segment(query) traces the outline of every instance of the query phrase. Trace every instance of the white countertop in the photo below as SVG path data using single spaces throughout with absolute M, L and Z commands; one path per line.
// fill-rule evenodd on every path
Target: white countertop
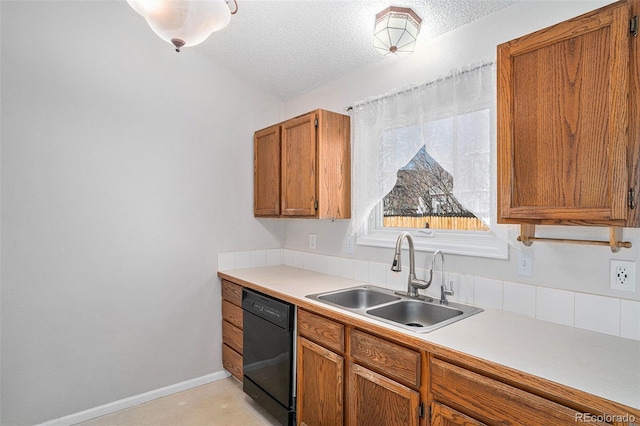
M 305 297 L 306 295 L 368 284 L 352 280 L 286 266 L 269 266 L 265 267 L 221 271 L 221 273 L 265 289 L 271 293 L 295 304 L 299 300 L 386 327 L 421 340 L 524 372 L 610 400 L 640 410 L 640 342 L 633 340 L 552 323 L 509 312 L 487 308 L 481 313 L 428 333 L 415 333 L 349 312 Z

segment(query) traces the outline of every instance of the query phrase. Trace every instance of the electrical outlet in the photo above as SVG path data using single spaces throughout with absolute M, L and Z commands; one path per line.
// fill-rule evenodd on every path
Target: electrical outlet
M 309 234 L 309 248 L 312 249 L 316 249 L 316 234 Z
M 618 290 L 634 292 L 635 290 L 635 262 L 633 261 L 611 260 L 610 265 L 610 288 Z

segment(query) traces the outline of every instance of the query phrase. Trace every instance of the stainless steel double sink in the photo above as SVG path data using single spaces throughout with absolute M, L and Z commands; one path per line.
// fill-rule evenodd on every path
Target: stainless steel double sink
M 378 320 L 418 333 L 426 333 L 447 325 L 461 320 L 482 311 L 479 307 L 450 302 L 446 306 L 431 298 L 422 296 L 416 298 L 397 294 L 390 290 L 374 286 L 364 285 L 336 291 L 307 295 L 308 298 L 337 307 L 368 317 Z

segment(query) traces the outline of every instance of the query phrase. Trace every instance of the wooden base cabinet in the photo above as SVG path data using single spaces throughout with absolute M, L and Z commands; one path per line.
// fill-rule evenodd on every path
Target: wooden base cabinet
M 243 318 L 241 305 L 242 303 L 242 287 L 223 279 L 222 284 L 222 330 L 223 342 L 222 355 L 223 367 L 227 370 L 237 379 L 243 381 Z
M 347 412 L 347 425 L 395 425 L 418 426 L 420 421 L 420 394 L 408 387 L 400 384 L 384 376 L 357 364 L 349 363 L 349 379 L 346 386 L 349 391 L 349 406 Z
M 417 339 L 409 343 L 405 337 L 391 332 L 387 334 L 379 328 L 372 334 L 366 326 L 343 316 L 333 319 L 332 312 L 297 307 L 297 425 L 314 426 L 462 426 L 501 425 L 553 426 L 598 424 L 599 419 L 612 419 L 613 426 L 632 426 L 640 417 L 640 411 L 617 403 L 528 374 L 441 347 L 424 347 Z M 241 286 L 223 279 L 223 364 L 237 379 L 242 380 L 242 343 Z
M 297 316 L 298 341 L 297 346 L 297 415 L 298 425 L 314 426 L 339 426 L 344 424 L 344 372 L 345 328 L 343 324 L 302 309 L 298 309 Z
M 343 396 L 344 358 L 333 352 L 302 337 L 298 337 L 297 349 L 297 379 L 298 383 L 297 400 L 298 425 L 315 426 L 338 426 L 343 424 Z
M 419 426 L 423 411 L 419 389 L 421 381 L 421 353 L 417 351 L 299 308 L 298 314 L 297 377 L 297 410 L 298 424 L 310 426 L 358 425 Z

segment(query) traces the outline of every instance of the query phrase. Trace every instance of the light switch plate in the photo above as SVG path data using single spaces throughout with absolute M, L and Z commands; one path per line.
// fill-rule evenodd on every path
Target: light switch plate
M 355 237 L 350 235 L 346 237 L 346 253 L 349 254 L 354 254 L 354 251 Z
M 517 273 L 519 276 L 532 277 L 532 251 L 518 251 L 518 258 L 517 262 L 518 264 L 517 269 Z

